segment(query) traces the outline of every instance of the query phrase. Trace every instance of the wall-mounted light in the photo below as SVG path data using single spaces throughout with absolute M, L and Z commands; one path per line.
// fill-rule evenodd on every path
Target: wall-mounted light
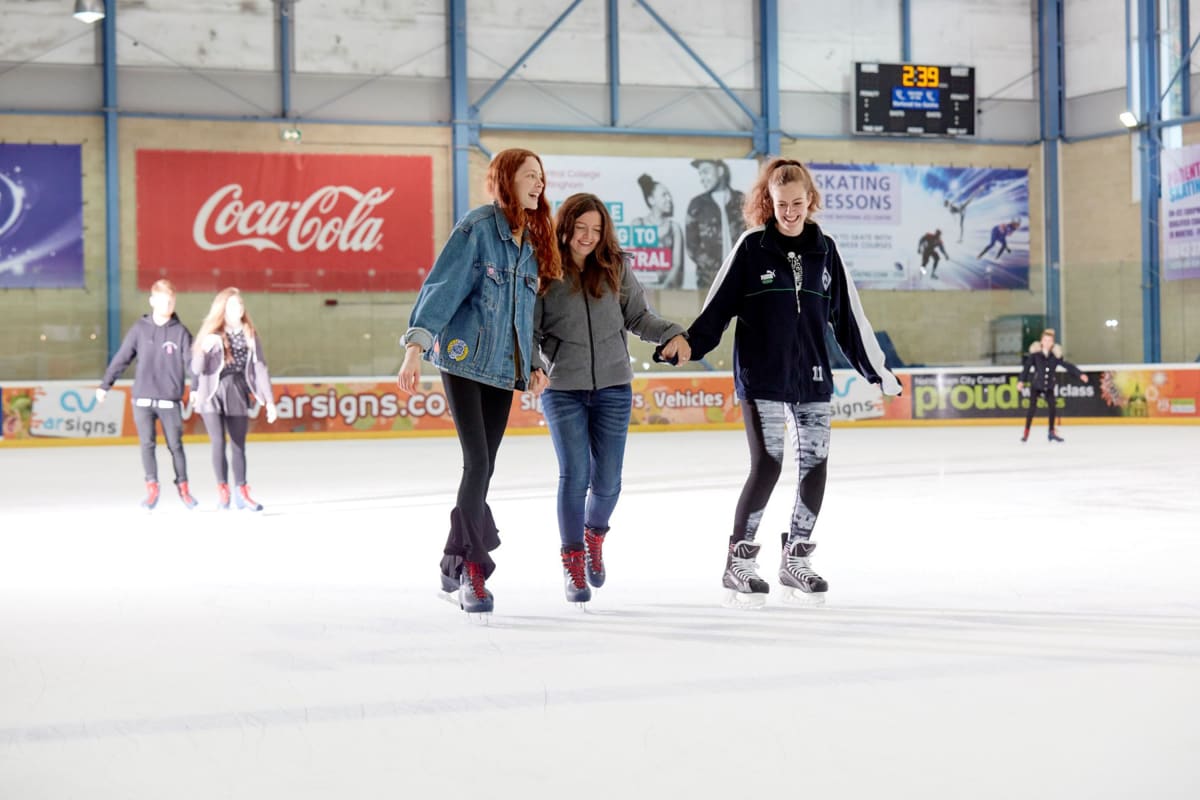
M 75 0 L 73 16 L 78 20 L 87 24 L 92 24 L 104 18 L 105 14 L 104 0 Z
M 1115 319 L 1107 319 L 1105 322 L 1105 326 L 1110 329 L 1116 329 L 1119 325 L 1119 320 Z
M 1126 110 L 1119 113 L 1119 119 L 1122 125 L 1129 129 L 1134 129 L 1139 127 L 1138 117 L 1132 111 Z
M 281 139 L 286 142 L 299 142 L 301 139 L 301 131 L 297 128 L 283 128 L 280 132 Z

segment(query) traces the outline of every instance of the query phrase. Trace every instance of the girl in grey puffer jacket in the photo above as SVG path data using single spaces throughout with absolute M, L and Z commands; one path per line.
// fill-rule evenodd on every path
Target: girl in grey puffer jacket
M 590 601 L 591 587 L 600 587 L 606 579 L 601 548 L 618 498 L 626 437 L 631 413 L 633 375 L 627 343 L 628 331 L 663 348 L 664 355 L 686 361 L 690 353 L 683 327 L 658 317 L 647 304 L 642 287 L 632 275 L 619 248 L 613 222 L 602 200 L 588 193 L 569 196 L 557 212 L 556 229 L 563 261 L 564 279 L 551 285 L 535 306 L 534 335 L 537 363 L 550 380 L 541 402 L 561 468 L 557 499 L 566 600 L 579 603 Z

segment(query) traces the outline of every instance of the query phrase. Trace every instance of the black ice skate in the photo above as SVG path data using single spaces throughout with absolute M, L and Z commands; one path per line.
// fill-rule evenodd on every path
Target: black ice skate
M 592 586 L 598 588 L 604 585 L 606 574 L 602 554 L 603 545 L 607 530 L 585 528 L 585 536 L 587 571 L 587 582 Z
M 461 609 L 469 614 L 491 614 L 494 607 L 494 598 L 492 594 L 486 587 L 483 567 L 479 564 L 474 562 L 464 562 L 460 578 L 459 601 Z
M 798 539 L 788 546 L 788 534 L 784 532 L 781 536 L 783 549 L 779 574 L 780 581 L 784 589 L 783 603 L 791 605 L 803 605 L 807 606 L 823 604 L 829 584 L 821 576 L 811 569 L 809 557 L 817 545 L 807 540 Z
M 768 584 L 757 573 L 756 557 L 761 546 L 751 541 L 743 540 L 730 545 L 722 584 L 727 590 L 723 603 L 727 608 L 758 608 L 764 606 L 769 588 Z
M 1021 440 L 1022 443 L 1027 442 L 1029 436 L 1030 430 L 1027 426 L 1023 432 L 1020 442 Z
M 1050 429 L 1048 436 L 1048 441 L 1052 443 L 1055 442 L 1064 442 L 1065 440 L 1057 434 L 1057 433 L 1054 429 Z
M 564 587 L 566 599 L 569 603 L 582 604 L 591 601 L 591 591 L 585 574 L 587 566 L 587 557 L 582 543 L 573 545 L 564 545 L 561 549 L 561 556 L 563 567 Z

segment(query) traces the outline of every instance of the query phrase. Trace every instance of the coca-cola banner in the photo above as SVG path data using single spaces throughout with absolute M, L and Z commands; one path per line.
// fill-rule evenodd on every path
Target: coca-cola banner
M 79 288 L 84 286 L 81 149 L 78 145 L 18 144 L 0 143 L 0 288 Z
M 230 284 L 249 291 L 401 291 L 418 289 L 433 258 L 432 158 L 425 156 L 288 154 L 139 150 L 137 156 L 138 285 L 145 290 L 158 278 L 170 278 L 180 291 L 214 291 Z

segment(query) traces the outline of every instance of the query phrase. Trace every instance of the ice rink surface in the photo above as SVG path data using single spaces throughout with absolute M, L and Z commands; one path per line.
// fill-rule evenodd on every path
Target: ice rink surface
M 264 513 L 216 512 L 207 443 L 188 444 L 192 486 L 203 511 L 187 513 L 166 484 L 158 511 L 140 512 L 140 469 L 135 446 L 0 450 L 0 795 L 5 800 L 287 798 L 933 798 L 1200 798 L 1200 427 L 1064 427 L 1065 445 L 1048 445 L 1043 426 L 1023 446 L 1010 428 L 834 429 L 829 483 L 812 563 L 832 584 L 825 608 L 791 609 L 779 603 L 778 544 L 794 489 L 794 467 L 788 465 L 763 523 L 761 570 L 774 584 L 768 607 L 754 612 L 722 609 L 720 579 L 734 505 L 749 460 L 741 431 L 631 435 L 622 497 L 605 552 L 610 580 L 584 612 L 563 601 L 554 502 L 557 469 L 549 437 L 508 437 L 501 449 L 491 500 L 504 544 L 496 553 L 496 612 L 484 627 L 436 597 L 437 566 L 461 462 L 455 438 L 249 444 L 250 481 Z M 160 447 L 160 478 L 170 481 L 169 458 Z

